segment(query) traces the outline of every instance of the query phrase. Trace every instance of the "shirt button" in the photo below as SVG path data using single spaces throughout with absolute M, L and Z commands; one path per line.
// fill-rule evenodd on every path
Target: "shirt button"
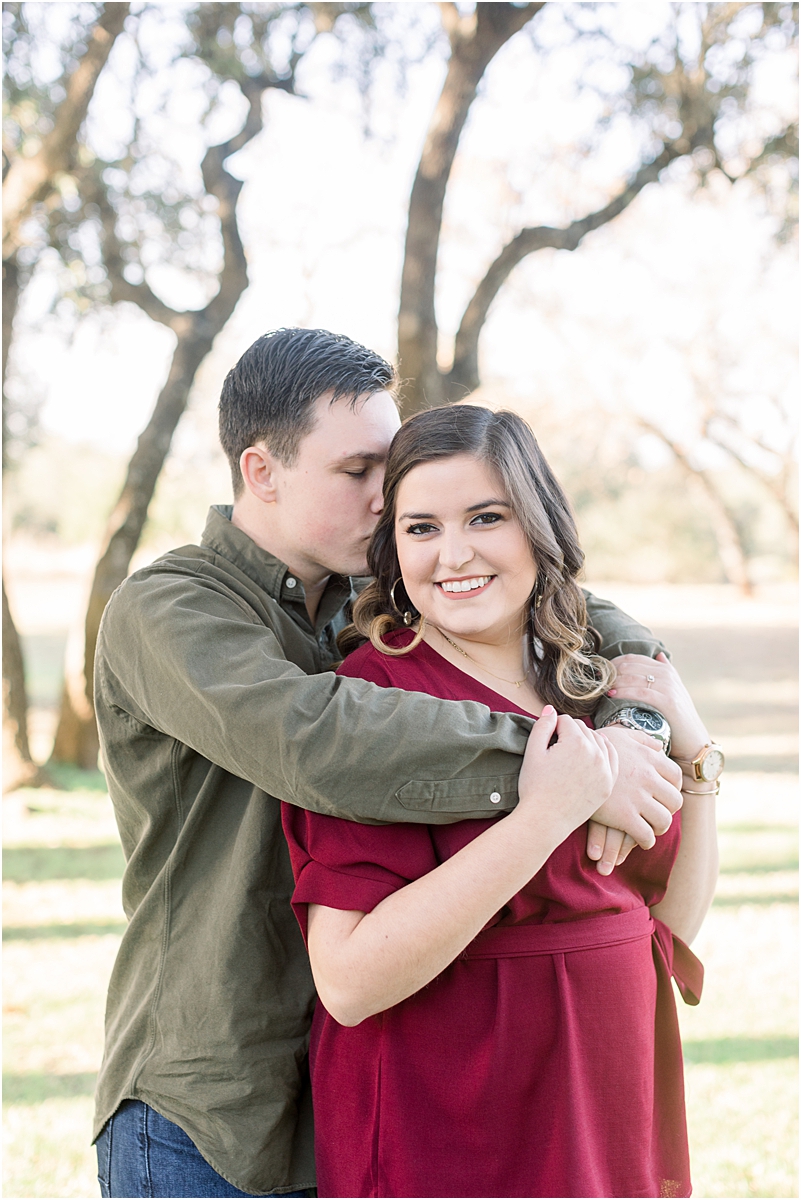
M 293 589 L 297 584 L 297 580 L 291 576 L 286 578 L 286 584 L 287 588 Z
M 501 795 L 497 792 L 491 793 L 489 798 L 491 803 L 496 804 L 500 803 L 501 799 Z

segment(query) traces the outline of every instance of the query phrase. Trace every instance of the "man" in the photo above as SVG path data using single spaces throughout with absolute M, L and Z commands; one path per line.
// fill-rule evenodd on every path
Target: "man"
M 109 603 L 98 640 L 95 694 L 106 772 L 126 857 L 123 898 L 129 924 L 112 974 L 95 1126 L 102 1193 L 115 1196 L 305 1195 L 314 1185 L 312 1129 L 305 1060 L 314 991 L 303 943 L 289 905 L 293 885 L 278 800 L 368 823 L 386 821 L 448 822 L 508 811 L 516 802 L 516 779 L 530 720 L 335 676 L 336 634 L 346 623 L 353 576 L 364 575 L 366 547 L 380 511 L 384 460 L 399 420 L 393 394 L 394 372 L 380 357 L 347 339 L 317 330 L 280 330 L 258 339 L 224 381 L 219 425 L 234 484 L 233 508 L 212 508 L 201 544 L 174 551 L 128 578 Z M 649 846 L 679 806 L 678 769 L 643 735 L 611 729 L 622 763 L 619 785 L 597 818 Z M 591 599 L 591 618 L 610 657 L 627 652 L 658 653 L 660 643 L 612 606 Z M 611 870 L 623 835 L 598 826 L 592 835 Z

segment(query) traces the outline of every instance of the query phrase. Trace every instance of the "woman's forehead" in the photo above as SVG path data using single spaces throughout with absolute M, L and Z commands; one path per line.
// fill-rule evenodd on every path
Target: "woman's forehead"
M 418 506 L 421 502 L 434 509 L 465 510 L 501 503 L 508 504 L 508 497 L 496 473 L 488 463 L 470 454 L 459 454 L 414 465 L 402 479 L 398 488 L 396 508 L 399 514 L 411 504 Z

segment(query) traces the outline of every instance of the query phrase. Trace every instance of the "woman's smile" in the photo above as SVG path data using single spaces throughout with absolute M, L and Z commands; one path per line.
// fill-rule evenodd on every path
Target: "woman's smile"
M 463 579 L 435 580 L 436 586 L 447 595 L 456 599 L 463 599 L 484 592 L 495 577 L 491 575 L 467 577 Z

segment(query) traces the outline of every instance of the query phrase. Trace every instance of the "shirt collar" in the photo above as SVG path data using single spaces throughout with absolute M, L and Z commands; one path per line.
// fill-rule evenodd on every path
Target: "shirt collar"
M 286 565 L 268 551 L 261 548 L 245 533 L 232 523 L 233 505 L 214 505 L 210 509 L 200 544 L 212 550 L 235 565 L 276 600 L 283 604 L 300 605 L 305 615 L 305 596 L 302 583 L 291 573 Z M 315 624 L 326 623 L 341 609 L 353 593 L 351 579 L 332 573 L 320 604 Z

